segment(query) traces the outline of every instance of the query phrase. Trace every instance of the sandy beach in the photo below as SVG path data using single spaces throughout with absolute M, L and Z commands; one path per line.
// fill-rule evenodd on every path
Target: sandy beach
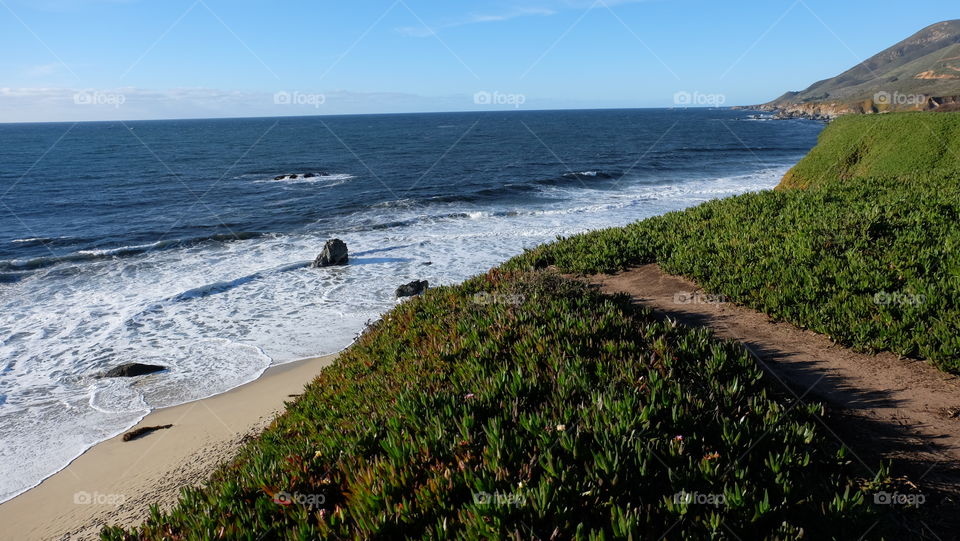
M 126 443 L 119 436 L 96 445 L 74 461 L 70 466 L 47 479 L 38 486 L 0 505 L 0 539 L 5 541 L 97 539 L 100 528 L 106 524 L 135 525 L 147 518 L 150 505 L 157 503 L 168 509 L 175 501 L 182 486 L 202 484 L 219 464 L 232 457 L 246 439 L 262 431 L 291 398 L 337 357 L 332 355 L 272 367 L 258 379 L 221 395 L 152 412 L 133 428 L 173 424 L 169 429 L 156 431 Z

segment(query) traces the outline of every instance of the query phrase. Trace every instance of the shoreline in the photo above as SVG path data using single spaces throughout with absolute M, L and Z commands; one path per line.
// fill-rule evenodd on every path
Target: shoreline
M 0 505 L 0 523 L 4 524 L 0 540 L 63 539 L 97 538 L 102 527 L 108 524 L 127 526 L 137 525 L 149 516 L 149 506 L 157 502 L 164 510 L 175 504 L 182 486 L 202 484 L 221 463 L 232 458 L 249 437 L 259 434 L 284 408 L 284 403 L 297 394 L 339 355 L 335 354 L 271 366 L 257 379 L 218 395 L 150 412 L 130 430 L 144 427 L 173 424 L 171 428 L 150 433 L 125 443 L 121 434 L 93 446 L 65 467 L 36 486 Z

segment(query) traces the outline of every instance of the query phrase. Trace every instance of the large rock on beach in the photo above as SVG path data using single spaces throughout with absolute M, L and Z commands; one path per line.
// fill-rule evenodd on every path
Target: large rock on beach
M 166 370 L 167 368 L 163 366 L 137 363 L 127 363 L 113 368 L 104 373 L 103 377 L 117 378 L 124 377 L 136 377 Z
M 429 282 L 425 280 L 421 281 L 419 280 L 415 280 L 407 284 L 402 285 L 398 287 L 395 294 L 397 298 L 410 297 L 423 294 L 429 287 Z
M 315 260 L 312 267 L 323 267 L 343 265 L 348 264 L 348 249 L 346 244 L 340 239 L 333 239 L 326 242 L 323 251 Z

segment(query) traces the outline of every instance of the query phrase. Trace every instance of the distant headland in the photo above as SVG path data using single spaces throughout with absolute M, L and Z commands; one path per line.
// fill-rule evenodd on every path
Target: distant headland
M 866 114 L 905 111 L 960 111 L 960 20 L 951 20 L 934 24 L 835 77 L 818 82 L 802 91 L 791 91 L 770 102 L 741 108 L 774 112 L 781 118 L 806 118 L 828 120 L 847 114 Z

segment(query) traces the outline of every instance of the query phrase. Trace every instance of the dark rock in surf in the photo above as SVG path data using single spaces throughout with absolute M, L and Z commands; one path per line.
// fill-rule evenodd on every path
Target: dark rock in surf
M 305 173 L 303 176 L 303 178 L 313 178 L 317 176 L 315 173 Z
M 168 425 L 163 425 L 143 427 L 136 429 L 126 433 L 122 436 L 122 441 L 126 442 L 131 441 L 158 430 L 163 430 L 172 428 L 173 424 L 166 424 Z
M 117 378 L 122 377 L 136 377 L 166 370 L 167 368 L 163 366 L 137 363 L 127 363 L 113 368 L 104 373 L 103 377 Z
M 283 180 L 285 179 L 287 175 L 281 175 L 274 177 L 275 182 L 276 181 Z
M 291 174 L 286 178 L 291 179 L 297 179 L 298 177 L 298 175 L 296 174 Z
M 322 267 L 344 265 L 348 264 L 348 251 L 347 246 L 340 238 L 327 241 L 321 254 L 315 260 L 312 266 L 316 268 Z
M 415 280 L 397 288 L 395 294 L 397 298 L 410 297 L 423 294 L 429 287 L 429 282 L 425 280 L 421 281 Z

